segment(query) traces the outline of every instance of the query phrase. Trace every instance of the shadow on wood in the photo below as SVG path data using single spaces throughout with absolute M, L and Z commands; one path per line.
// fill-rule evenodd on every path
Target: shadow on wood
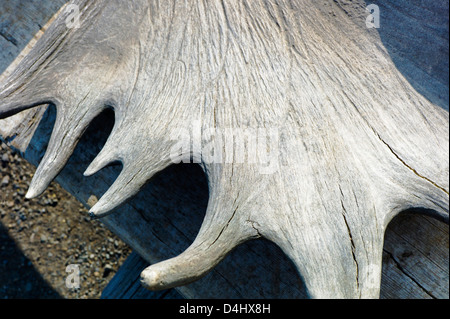
M 375 2 L 366 0 L 366 4 L 375 3 L 379 6 L 380 14 L 380 27 L 378 31 L 382 41 L 388 51 L 391 58 L 398 69 L 414 88 L 431 102 L 447 110 L 449 109 L 449 2 L 429 0 L 421 1 L 395 0 L 381 0 Z

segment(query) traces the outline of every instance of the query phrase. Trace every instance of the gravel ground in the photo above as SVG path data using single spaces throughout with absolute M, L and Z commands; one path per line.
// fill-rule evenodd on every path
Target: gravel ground
M 85 208 L 54 181 L 44 194 L 33 200 L 26 200 L 25 196 L 35 168 L 2 142 L 0 148 L 0 299 L 23 298 L 41 298 L 90 299 L 99 298 L 102 291 L 132 250 L 98 221 L 90 219 Z M 66 279 L 69 274 L 65 269 L 70 264 L 79 264 L 80 276 L 80 284 L 78 289 L 66 288 Z

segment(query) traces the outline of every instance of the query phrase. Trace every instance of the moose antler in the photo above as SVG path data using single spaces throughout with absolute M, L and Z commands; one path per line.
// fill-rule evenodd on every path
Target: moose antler
M 112 186 L 91 210 L 92 215 L 101 217 L 133 196 L 156 173 L 175 162 L 188 161 L 200 164 L 207 175 L 210 197 L 205 219 L 197 237 L 190 247 L 179 256 L 148 267 L 142 274 L 142 284 L 151 289 L 161 289 L 185 284 L 201 277 L 216 265 L 236 246 L 251 238 L 264 237 L 276 243 L 293 261 L 304 279 L 309 295 L 318 298 L 342 298 L 379 297 L 383 237 L 387 224 L 399 212 L 415 207 L 426 208 L 448 223 L 449 187 L 449 113 L 436 107 L 415 91 L 394 66 L 377 35 L 344 11 L 328 12 L 324 1 L 301 0 L 291 1 L 158 1 L 80 0 L 70 2 L 81 10 L 80 28 L 68 28 L 71 11 L 63 11 L 32 50 L 0 86 L 0 119 L 38 105 L 51 104 L 56 106 L 57 118 L 47 151 L 34 176 L 27 194 L 28 198 L 39 196 L 62 169 L 89 123 L 106 108 L 114 109 L 116 119 L 113 130 L 104 147 L 85 172 L 89 176 L 115 160 L 123 163 L 123 170 Z M 364 6 L 356 5 L 355 12 L 363 12 Z

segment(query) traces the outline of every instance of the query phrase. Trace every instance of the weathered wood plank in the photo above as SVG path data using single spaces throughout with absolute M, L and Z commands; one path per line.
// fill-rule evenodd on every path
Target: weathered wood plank
M 374 1 L 379 7 L 381 19 L 379 31 L 380 36 L 392 59 L 402 73 L 415 88 L 418 92 L 422 94 L 433 103 L 447 110 L 449 106 L 449 72 L 448 59 L 442 59 L 442 56 L 448 56 L 449 52 L 448 29 L 448 19 L 449 1 L 418 1 L 414 2 L 407 0 L 390 0 L 388 1 Z M 413 26 L 414 29 L 406 26 Z
M 2 58 L 0 60 L 0 74 L 4 72 L 16 58 L 20 58 L 28 52 L 26 48 L 29 44 L 32 46 L 45 30 L 52 18 L 66 2 L 65 0 L 43 1 L 31 0 L 27 1 L 7 0 L 2 0 L 1 5 L 0 28 L 0 53 Z
M 385 288 L 385 298 L 432 298 L 443 299 L 448 298 L 449 276 L 448 268 L 449 256 L 449 231 L 448 226 L 429 217 L 420 215 L 405 214 L 399 216 L 390 224 L 385 238 L 382 283 Z
M 1 14 L 0 17 L 0 80 L 8 75 L 30 50 L 46 30 L 66 2 L 65 0 L 45 1 L 27 1 L 5 0 L 0 5 Z M 18 116 L 3 120 L 0 129 L 0 133 L 6 141 L 13 140 L 12 145 L 22 152 L 25 151 L 42 116 L 46 108 L 44 105 L 33 109 L 24 111 Z M 23 132 L 18 135 L 17 132 Z

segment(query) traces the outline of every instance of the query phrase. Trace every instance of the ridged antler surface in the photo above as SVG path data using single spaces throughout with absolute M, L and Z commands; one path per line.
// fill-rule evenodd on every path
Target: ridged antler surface
M 112 162 L 121 161 L 124 168 L 115 182 L 90 212 L 100 218 L 133 196 L 155 174 L 175 162 L 188 160 L 200 164 L 207 175 L 210 197 L 205 219 L 197 237 L 190 247 L 181 255 L 151 266 L 142 273 L 142 281 L 149 289 L 161 289 L 184 284 L 200 278 L 221 261 L 228 252 L 248 239 L 263 237 L 275 242 L 295 263 L 312 297 L 354 298 L 379 296 L 384 231 L 389 222 L 398 212 L 417 207 L 424 208 L 448 222 L 449 178 L 449 113 L 432 104 L 414 90 L 396 69 L 377 36 L 355 17 L 364 12 L 364 6 L 356 4 L 350 10 L 329 14 L 327 1 L 160 1 L 74 1 L 81 13 L 81 28 L 68 28 L 69 12 L 62 12 L 33 49 L 0 86 L 0 119 L 31 107 L 49 103 L 57 107 L 57 118 L 48 149 L 34 176 L 26 197 L 39 196 L 62 169 L 89 123 L 106 108 L 113 108 L 116 120 L 110 138 L 84 174 L 91 175 Z

